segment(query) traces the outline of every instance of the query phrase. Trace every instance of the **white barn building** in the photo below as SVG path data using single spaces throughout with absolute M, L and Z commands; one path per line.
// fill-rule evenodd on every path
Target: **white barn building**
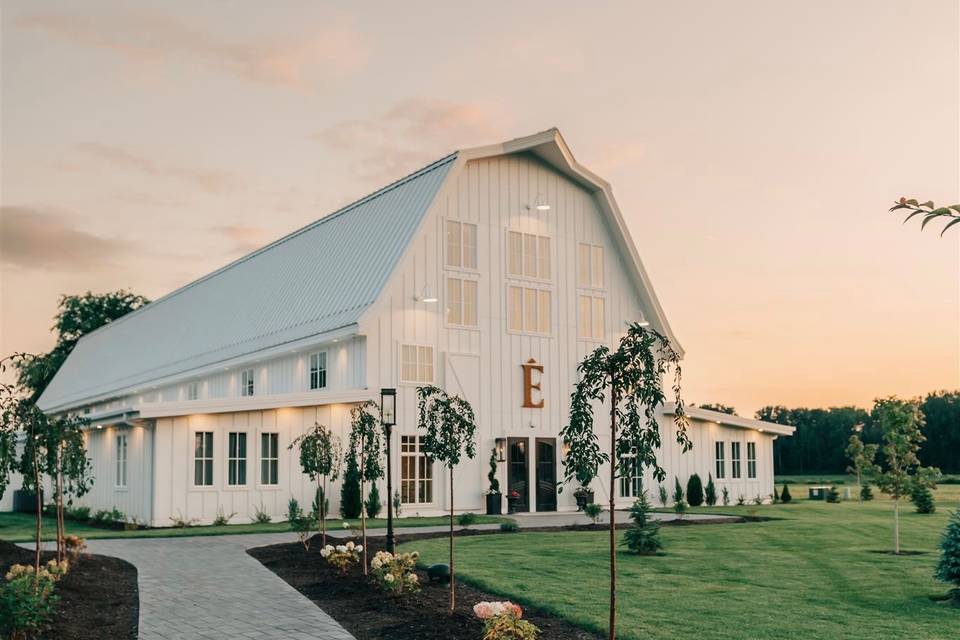
M 600 343 L 613 344 L 629 321 L 644 321 L 676 342 L 607 182 L 577 163 L 556 129 L 504 143 L 458 151 L 172 293 L 82 338 L 39 402 L 48 413 L 79 412 L 91 420 L 88 443 L 96 482 L 82 502 L 98 510 L 115 508 L 152 526 L 169 526 L 174 516 L 211 523 L 220 508 L 237 522 L 249 521 L 259 507 L 282 520 L 290 496 L 310 505 L 314 489 L 287 445 L 317 421 L 347 437 L 351 405 L 378 397 L 381 387 L 397 387 L 397 424 L 392 445 L 393 486 L 401 492 L 404 515 L 441 513 L 447 506 L 447 476 L 419 453 L 415 386 L 431 382 L 469 399 L 478 417 L 478 457 L 458 467 L 455 491 L 457 511 L 483 512 L 490 450 L 500 442 L 504 460 L 497 465 L 501 486 L 520 492 L 520 511 L 573 510 L 572 487 L 558 495 L 554 483 L 562 478 L 560 430 L 565 422 L 578 361 Z M 693 450 L 683 455 L 676 446 L 669 416 L 664 416 L 661 458 L 671 484 L 696 472 L 728 489 L 732 499 L 769 495 L 773 489 L 772 441 L 794 429 L 695 408 L 690 410 Z M 592 487 L 601 503 L 612 489 L 625 507 L 633 500 L 630 479 L 610 488 L 604 472 Z M 339 489 L 330 490 L 331 511 L 338 511 Z

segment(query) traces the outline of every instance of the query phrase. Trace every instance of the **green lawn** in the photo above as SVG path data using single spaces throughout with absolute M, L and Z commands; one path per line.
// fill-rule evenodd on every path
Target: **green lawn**
M 239 524 L 220 526 L 197 526 L 182 528 L 162 528 L 126 531 L 114 531 L 68 520 L 66 524 L 67 532 L 79 535 L 87 539 L 120 538 L 140 538 L 248 534 L 282 532 L 291 531 L 286 521 L 262 524 Z M 33 540 L 35 520 L 31 514 L 0 512 L 0 539 L 12 542 L 21 542 Z M 447 517 L 421 517 L 399 518 L 394 520 L 396 528 L 435 526 L 446 525 L 450 522 Z M 44 539 L 53 539 L 55 523 L 52 518 L 43 518 Z M 367 520 L 368 529 L 386 528 L 386 519 L 379 518 Z M 491 516 L 478 516 L 478 523 L 496 523 L 508 520 L 510 518 Z M 328 531 L 342 529 L 344 521 L 338 519 L 327 521 Z M 359 520 L 350 520 L 353 526 L 359 527 Z
M 847 502 L 834 504 L 801 500 L 789 505 L 700 508 L 694 511 L 766 515 L 780 518 L 768 522 L 662 528 L 666 555 L 648 558 L 619 553 L 619 637 L 634 639 L 741 639 L 784 638 L 866 640 L 885 638 L 936 640 L 960 637 L 960 611 L 934 602 L 929 597 L 943 595 L 948 587 L 932 579 L 937 543 L 950 511 L 960 503 L 960 485 L 938 490 L 938 512 L 932 515 L 917 515 L 908 504 L 902 515 L 902 542 L 904 549 L 929 552 L 925 555 L 897 556 L 875 552 L 892 548 L 892 504 L 882 496 L 870 503 Z M 457 575 L 485 590 L 557 613 L 586 628 L 605 632 L 608 603 L 607 534 L 600 532 L 521 533 L 458 539 Z M 410 543 L 404 548 L 421 550 L 423 563 L 446 561 L 446 542 L 441 539 Z

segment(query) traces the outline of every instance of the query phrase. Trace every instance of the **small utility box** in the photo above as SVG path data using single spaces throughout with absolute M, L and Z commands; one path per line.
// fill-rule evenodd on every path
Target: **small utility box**
M 808 489 L 808 500 L 825 500 L 828 493 L 830 489 L 830 486 L 810 486 Z

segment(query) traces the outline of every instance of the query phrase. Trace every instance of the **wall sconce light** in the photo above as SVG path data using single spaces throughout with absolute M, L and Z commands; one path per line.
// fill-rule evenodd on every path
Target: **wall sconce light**
M 551 205 L 547 203 L 546 199 L 542 194 L 538 194 L 534 202 L 534 203 L 525 205 L 527 210 L 548 211 L 551 209 Z
M 506 438 L 495 438 L 495 446 L 497 458 L 497 462 L 506 462 L 505 456 Z
M 567 457 L 570 451 L 571 447 L 569 440 L 564 440 L 562 444 L 562 456 L 564 460 Z
M 437 296 L 432 294 L 428 288 L 424 288 L 423 292 L 414 298 L 416 302 L 429 303 L 435 303 L 439 300 Z

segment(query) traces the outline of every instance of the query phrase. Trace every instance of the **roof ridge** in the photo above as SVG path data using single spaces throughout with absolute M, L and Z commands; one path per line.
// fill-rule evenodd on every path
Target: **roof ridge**
M 228 270 L 266 251 L 282 244 L 324 223 L 328 222 L 373 199 L 381 196 L 426 173 L 453 160 L 459 152 L 455 151 L 439 159 L 340 208 L 305 225 L 247 254 L 168 293 L 153 301 L 82 336 L 80 341 L 140 314 L 146 310 L 172 298 L 211 278 Z

